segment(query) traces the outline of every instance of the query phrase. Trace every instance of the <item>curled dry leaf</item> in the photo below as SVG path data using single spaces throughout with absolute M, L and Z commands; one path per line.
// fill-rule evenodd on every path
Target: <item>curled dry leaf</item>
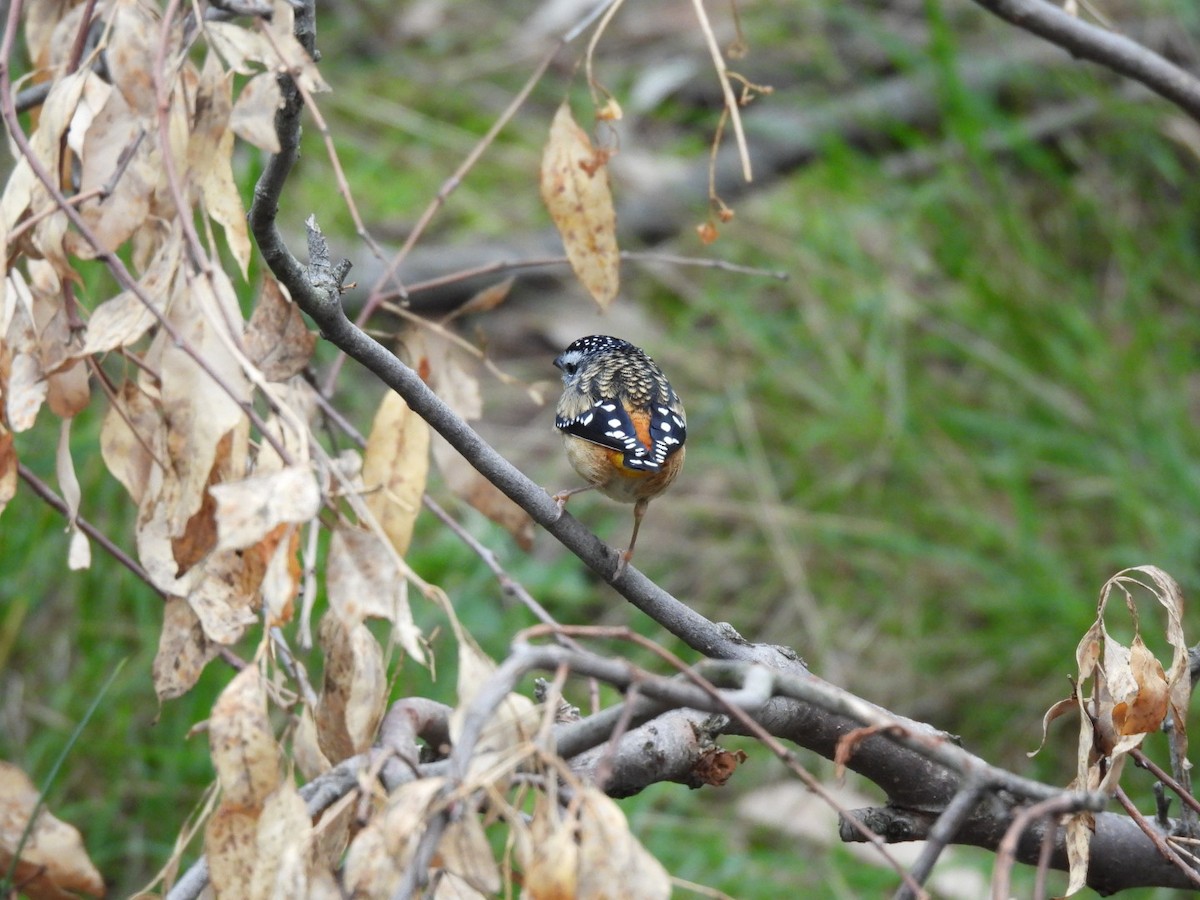
M 616 220 L 607 171 L 607 152 L 595 150 L 587 134 L 574 120 L 569 105 L 564 101 L 553 119 L 542 159 L 540 185 L 542 199 L 562 239 L 568 260 L 576 275 L 602 309 L 606 309 L 618 293 L 620 259 L 616 236 Z
M 387 698 L 387 681 L 381 647 L 365 625 L 347 626 L 335 615 L 327 614 L 322 619 L 319 635 L 320 645 L 325 655 L 323 688 L 314 715 L 320 749 L 329 760 L 335 764 L 370 747 L 383 714 Z
M 1187 649 L 1182 627 L 1183 599 L 1179 587 L 1167 573 L 1150 565 L 1123 570 L 1108 580 L 1102 588 L 1096 618 L 1075 649 L 1078 672 L 1074 702 L 1081 711 L 1076 773 L 1072 786 L 1077 789 L 1110 793 L 1116 788 L 1129 753 L 1141 744 L 1146 735 L 1160 729 L 1170 713 L 1176 731 L 1174 738 L 1179 755 L 1186 756 L 1185 725 L 1190 684 Z M 1166 672 L 1141 638 L 1135 591 L 1148 592 L 1167 612 L 1166 638 L 1172 649 L 1172 665 Z M 1088 812 L 1069 816 L 1066 823 L 1070 870 L 1067 896 L 1085 886 L 1094 819 Z M 1114 591 L 1121 596 L 1132 621 L 1133 638 L 1129 647 L 1116 640 L 1108 630 L 1104 619 Z M 1084 685 L 1091 679 L 1090 692 Z
M 21 894 L 35 900 L 68 900 L 78 892 L 101 897 L 105 891 L 103 879 L 88 856 L 79 832 L 72 826 L 59 820 L 44 808 L 38 814 L 14 868 L 13 861 L 23 835 L 38 802 L 38 791 L 23 771 L 7 762 L 0 761 L 0 871 L 10 873 Z
M 362 475 L 367 505 L 384 531 L 398 555 L 402 557 L 407 553 L 426 484 L 428 469 L 430 430 L 428 424 L 413 412 L 398 394 L 390 391 L 384 395 L 375 417 L 364 454 Z

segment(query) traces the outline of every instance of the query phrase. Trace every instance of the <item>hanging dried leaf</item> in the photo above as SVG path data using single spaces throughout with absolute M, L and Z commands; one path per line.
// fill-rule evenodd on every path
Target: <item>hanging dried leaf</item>
M 249 900 L 272 900 L 276 898 L 298 898 L 311 896 L 308 886 L 308 860 L 314 838 L 312 821 L 306 809 L 305 803 L 293 784 L 285 783 L 268 797 L 259 818 L 255 838 L 255 862 L 253 875 L 247 886 Z
M 250 79 L 243 87 L 231 111 L 230 126 L 237 136 L 266 152 L 274 154 L 280 152 L 278 136 L 273 119 L 283 102 L 276 74 L 269 72 L 262 72 Z
M 392 622 L 394 637 L 407 654 L 420 664 L 426 663 L 420 632 L 413 619 L 407 593 L 407 580 L 398 569 L 395 558 L 380 538 L 367 530 L 340 522 L 334 529 L 327 562 L 327 592 L 331 609 L 347 627 L 356 626 L 367 618 L 381 618 Z
M 169 596 L 164 605 L 164 620 L 152 669 L 154 688 L 160 702 L 182 696 L 194 686 L 208 662 L 218 654 L 219 646 L 207 638 L 199 620 L 189 604 L 182 598 Z
M 15 494 L 18 474 L 18 461 L 12 434 L 0 422 L 0 513 L 2 513 L 9 502 Z
M 299 309 L 285 294 L 283 289 L 275 279 L 268 277 L 264 281 L 258 302 L 246 328 L 245 339 L 247 355 L 269 381 L 281 382 L 302 372 L 309 363 L 315 348 L 317 336 L 309 330 Z
M 225 802 L 247 808 L 259 808 L 278 786 L 281 779 L 279 768 L 280 751 L 275 741 L 267 714 L 266 696 L 262 683 L 262 675 L 255 666 L 246 666 L 226 687 L 218 697 L 209 720 L 209 740 L 212 757 Z
M 631 833 L 624 815 L 615 802 L 593 787 L 581 785 L 564 816 L 543 797 L 539 797 L 528 838 L 518 844 L 520 859 L 526 870 L 526 892 L 531 900 L 557 900 L 568 897 L 584 900 L 600 900 L 617 896 L 634 900 L 654 900 L 671 897 L 671 878 L 662 866 Z
M 38 791 L 23 771 L 8 762 L 0 761 L 0 871 L 13 875 L 12 883 L 20 886 L 20 893 L 34 900 L 67 900 L 77 892 L 100 897 L 106 892 L 103 880 L 88 856 L 79 832 L 72 826 L 61 821 L 42 808 L 13 868 L 13 861 L 39 798 Z
M 587 134 L 574 120 L 569 105 L 564 101 L 555 115 L 543 153 L 540 185 L 542 198 L 563 241 L 568 260 L 576 275 L 602 309 L 606 309 L 618 293 L 620 260 L 616 237 L 616 220 L 607 171 L 607 152 L 594 149 Z
M 325 657 L 323 690 L 314 716 L 320 748 L 326 757 L 335 764 L 370 747 L 383 714 L 387 698 L 387 681 L 381 649 L 371 632 L 362 624 L 348 629 L 336 615 L 327 615 L 322 619 L 319 638 Z
M 434 809 L 446 780 L 438 778 L 425 778 L 403 784 L 392 793 L 384 810 L 369 822 L 356 836 L 347 850 L 344 867 L 343 884 L 350 895 L 356 897 L 390 897 L 394 895 L 405 868 L 411 860 L 417 841 L 424 830 L 424 824 Z
M 1185 719 L 1190 688 L 1187 647 L 1182 628 L 1183 598 L 1177 584 L 1163 571 L 1148 565 L 1120 571 L 1102 587 L 1096 618 L 1076 647 L 1078 673 L 1073 700 L 1080 712 L 1076 775 L 1071 785 L 1074 789 L 1110 793 L 1115 790 L 1130 752 L 1141 744 L 1147 734 L 1160 729 L 1169 712 L 1178 731 L 1174 737 L 1182 754 L 1186 753 Z M 1166 672 L 1141 638 L 1135 591 L 1143 591 L 1154 597 L 1167 612 L 1166 636 L 1173 653 L 1171 669 Z M 1070 867 L 1068 896 L 1085 886 L 1094 818 L 1085 812 L 1067 819 L 1067 844 Z M 1121 596 L 1131 619 L 1133 637 L 1129 648 L 1115 639 L 1106 627 L 1105 616 L 1114 591 Z M 1091 680 L 1090 692 L 1084 685 Z
M 48 392 L 48 386 L 36 357 L 26 353 L 17 353 L 13 359 L 7 385 L 6 400 L 7 421 L 14 432 L 26 431 L 33 426 L 38 412 L 43 404 Z
M 77 519 L 82 493 L 70 452 L 70 427 L 71 419 L 64 419 L 61 423 L 56 460 L 56 467 L 60 490 L 68 510 L 68 530 L 71 536 L 68 557 L 68 567 L 73 571 L 90 568 L 90 547 L 86 536 L 78 526 Z
M 193 118 L 187 156 L 188 178 L 195 179 L 205 209 L 224 230 L 226 241 L 244 280 L 247 276 L 251 251 L 245 209 L 233 175 L 232 165 L 234 134 L 229 126 L 232 103 L 232 84 L 214 54 L 210 54 L 206 59 L 196 90 L 194 104 L 196 112 Z
M 263 605 L 267 613 L 266 620 L 270 626 L 282 625 L 291 621 L 294 611 L 294 601 L 298 594 L 302 572 L 297 556 L 299 548 L 300 531 L 296 526 L 280 525 L 258 544 L 245 552 L 258 555 L 266 560 L 261 589 Z
M 260 541 L 281 523 L 304 523 L 315 517 L 320 510 L 321 500 L 320 490 L 314 473 L 307 466 L 294 466 L 263 475 L 252 476 L 238 481 L 215 484 L 208 490 L 216 502 L 217 550 L 244 549 Z
M 172 537 L 181 535 L 187 522 L 203 503 L 221 440 L 237 428 L 240 436 L 229 454 L 229 471 L 239 473 L 244 471 L 246 424 L 240 403 L 249 401 L 248 385 L 238 363 L 217 329 L 237 321 L 239 336 L 241 319 L 230 283 L 218 269 L 213 271 L 214 278 L 177 278 L 167 314 L 187 344 L 164 340 L 161 353 L 162 406 L 166 414 L 170 475 L 179 482 L 179 493 L 168 512 L 168 527 Z M 212 370 L 222 379 L 220 384 L 209 374 Z M 196 357 L 204 359 L 206 366 L 201 366 Z
M 74 355 L 81 357 L 107 352 L 113 349 L 130 346 L 143 337 L 156 321 L 154 313 L 139 296 L 131 291 L 125 291 L 98 305 L 89 319 L 83 345 Z M 182 255 L 182 231 L 176 226 L 154 257 L 149 268 L 138 282 L 144 296 L 152 301 L 161 314 L 166 299 L 168 287 L 177 275 Z
M 380 524 L 396 552 L 402 557 L 407 553 L 428 475 L 430 430 L 426 422 L 414 413 L 397 393 L 389 391 L 384 396 L 375 417 L 365 450 L 363 462 L 363 482 L 366 493 L 366 504 Z
M 165 434 L 163 417 L 158 404 L 133 381 L 126 381 L 121 386 L 104 418 L 100 438 L 101 454 L 108 469 L 126 489 L 135 503 L 140 504 L 147 488 L 156 459 L 165 459 Z

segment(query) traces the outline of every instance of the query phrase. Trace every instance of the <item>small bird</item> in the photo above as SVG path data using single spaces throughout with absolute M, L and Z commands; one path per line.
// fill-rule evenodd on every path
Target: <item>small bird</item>
M 641 349 L 625 340 L 605 335 L 593 335 L 576 340 L 553 362 L 562 372 L 564 390 L 556 409 L 555 427 L 562 433 L 567 456 L 576 472 L 588 482 L 586 486 L 556 493 L 554 499 L 562 509 L 571 495 L 594 488 L 619 502 L 634 503 L 634 529 L 628 548 L 622 554 L 618 572 L 631 560 L 642 519 L 650 500 L 664 492 L 678 474 L 685 456 L 686 420 L 683 404 L 657 364 Z

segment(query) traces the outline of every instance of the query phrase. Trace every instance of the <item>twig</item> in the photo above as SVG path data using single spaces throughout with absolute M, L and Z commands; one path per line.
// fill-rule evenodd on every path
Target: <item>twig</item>
M 973 0 L 977 4 L 1003 19 L 1065 49 L 1073 55 L 1091 60 L 1141 83 L 1156 93 L 1172 102 L 1196 120 L 1200 122 L 1200 80 L 1137 42 L 1071 15 L 1047 0 Z
M 1158 832 L 1154 826 L 1136 807 L 1122 788 L 1118 786 L 1115 793 L 1115 797 L 1133 821 L 1138 825 L 1160 854 L 1178 868 L 1189 880 L 1195 886 L 1200 887 L 1200 873 L 1183 859 L 1178 854 L 1165 838 Z
M 139 563 L 118 546 L 103 532 L 81 516 L 76 515 L 74 521 L 82 531 L 95 541 L 118 562 L 162 596 L 164 595 L 152 582 L 148 573 Z M 18 472 L 21 478 L 29 487 L 36 494 L 52 508 L 65 517 L 70 518 L 70 512 L 67 504 L 23 463 L 18 463 Z
M 951 801 L 940 814 L 917 860 L 908 871 L 912 878 L 918 885 L 925 885 L 938 859 L 955 837 L 961 826 L 971 814 L 987 786 L 977 775 L 968 775 Z M 915 896 L 909 884 L 905 883 L 898 888 L 894 896 L 898 900 L 910 900 Z
M 702 0 L 693 0 L 693 6 L 720 83 L 726 109 L 733 127 L 739 155 L 741 161 L 743 179 L 747 182 L 753 181 L 752 168 L 738 101 L 730 82 L 727 68 L 713 32 Z
M 1180 798 L 1181 803 L 1200 814 L 1200 801 L 1152 760 L 1141 750 L 1136 748 L 1129 754 L 1137 765 L 1149 771 L 1156 779 L 1174 792 Z
M 995 900 L 1007 900 L 1011 896 L 1010 879 L 1020 839 L 1033 823 L 1041 819 L 1048 819 L 1047 834 L 1052 839 L 1055 832 L 1053 818 L 1066 813 L 1091 808 L 1092 795 L 1082 792 L 1072 792 L 1049 798 L 1026 807 L 1017 812 L 997 848 L 997 859 L 994 871 L 991 897 Z

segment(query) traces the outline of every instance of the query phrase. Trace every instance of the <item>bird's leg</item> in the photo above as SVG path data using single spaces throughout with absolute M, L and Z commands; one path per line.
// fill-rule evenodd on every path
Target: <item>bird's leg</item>
M 555 519 L 560 518 L 568 500 L 572 496 L 579 493 L 593 489 L 597 486 L 589 484 L 585 486 L 558 492 L 552 495 L 551 498 L 556 504 L 558 509 L 558 515 Z
M 614 577 L 620 576 L 633 557 L 634 550 L 641 522 L 649 503 L 648 497 L 636 501 L 634 508 L 634 527 L 628 548 L 620 554 L 617 567 L 614 573 Z

